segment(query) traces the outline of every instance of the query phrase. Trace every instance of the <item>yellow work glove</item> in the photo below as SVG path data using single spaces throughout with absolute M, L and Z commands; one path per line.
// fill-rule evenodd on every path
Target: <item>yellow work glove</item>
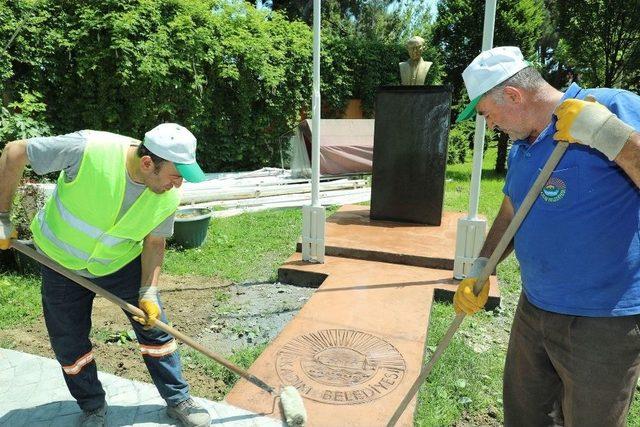
M 157 287 L 155 286 L 141 286 L 139 293 L 139 300 L 138 305 L 141 310 L 145 312 L 148 318 L 144 318 L 137 316 L 133 316 L 133 319 L 142 324 L 145 330 L 153 328 L 155 321 L 159 318 L 161 311 Z
M 614 160 L 630 136 L 634 132 L 634 128 L 624 123 L 604 106 L 596 102 L 595 98 L 589 96 L 584 100 L 568 99 L 561 103 L 554 113 L 557 117 L 555 140 L 566 141 L 571 143 L 578 142 L 596 149 L 606 155 L 609 160 Z
M 468 277 L 461 281 L 457 289 L 453 299 L 454 304 L 454 308 L 457 314 L 464 313 L 467 315 L 471 315 L 481 310 L 485 305 L 488 299 L 489 289 L 489 280 L 486 281 L 480 293 L 476 296 L 474 293 L 474 287 L 478 277 L 488 262 L 488 258 L 482 257 L 478 257 L 473 263 Z
M 11 239 L 17 239 L 17 232 L 10 220 L 10 216 L 9 212 L 0 212 L 0 250 L 4 250 L 8 249 L 11 245 Z

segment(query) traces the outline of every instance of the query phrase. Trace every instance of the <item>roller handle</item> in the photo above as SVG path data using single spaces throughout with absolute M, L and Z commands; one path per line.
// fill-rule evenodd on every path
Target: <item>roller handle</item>
M 55 262 L 44 255 L 32 249 L 24 243 L 16 240 L 11 240 L 11 246 L 15 249 L 91 291 L 117 305 L 124 310 L 135 316 L 145 318 L 147 317 L 143 310 L 131 304 L 103 289 L 87 279 L 76 274 Z M 271 394 L 275 394 L 275 389 L 258 378 L 222 357 L 206 348 L 188 336 L 159 320 L 155 320 L 154 326 L 164 331 L 198 351 L 214 360 L 253 384 Z
M 510 243 L 519 227 L 524 219 L 568 147 L 568 142 L 559 141 L 526 196 L 504 233 L 474 285 L 474 292 L 477 296 L 487 280 L 495 269 L 503 254 Z M 430 373 L 434 366 L 448 346 L 453 336 L 465 318 L 465 313 L 459 313 L 454 319 L 428 362 L 422 369 L 420 374 L 413 384 L 388 423 L 387 427 L 393 427 Z

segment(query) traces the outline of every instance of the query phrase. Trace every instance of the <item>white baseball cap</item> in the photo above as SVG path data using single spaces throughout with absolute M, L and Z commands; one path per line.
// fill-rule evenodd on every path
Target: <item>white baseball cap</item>
M 466 88 L 471 101 L 463 111 L 457 116 L 456 123 L 466 120 L 474 115 L 476 106 L 482 96 L 491 89 L 530 65 L 524 58 L 519 48 L 511 46 L 503 46 L 484 51 L 477 56 L 462 73 Z
M 196 138 L 189 130 L 182 126 L 174 123 L 164 123 L 157 126 L 145 134 L 143 144 L 155 155 L 165 160 L 173 162 L 179 172 L 186 181 L 193 182 L 200 182 L 205 180 L 205 176 L 199 165 L 196 162 Z

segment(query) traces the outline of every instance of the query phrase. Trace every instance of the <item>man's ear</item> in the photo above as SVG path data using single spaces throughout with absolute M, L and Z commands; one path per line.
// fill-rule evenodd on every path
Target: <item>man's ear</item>
M 147 156 L 142 156 L 140 159 L 140 167 L 141 171 L 147 172 L 155 170 L 154 169 L 154 163 L 150 156 L 146 155 Z
M 503 89 L 504 97 L 512 102 L 517 104 L 521 104 L 522 103 L 524 99 L 524 95 L 522 91 L 522 89 L 511 86 L 505 86 Z

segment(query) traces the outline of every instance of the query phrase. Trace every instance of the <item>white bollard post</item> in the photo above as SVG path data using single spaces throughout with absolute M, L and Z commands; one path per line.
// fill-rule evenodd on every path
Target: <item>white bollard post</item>
M 473 262 L 478 255 L 483 245 L 486 233 L 486 221 L 482 219 L 459 218 L 457 226 L 456 245 L 456 252 L 454 262 L 454 278 L 459 280 L 465 278 L 469 272 Z
M 303 260 L 309 262 L 324 263 L 325 247 L 325 206 L 303 206 L 303 220 L 302 243 L 302 256 Z

